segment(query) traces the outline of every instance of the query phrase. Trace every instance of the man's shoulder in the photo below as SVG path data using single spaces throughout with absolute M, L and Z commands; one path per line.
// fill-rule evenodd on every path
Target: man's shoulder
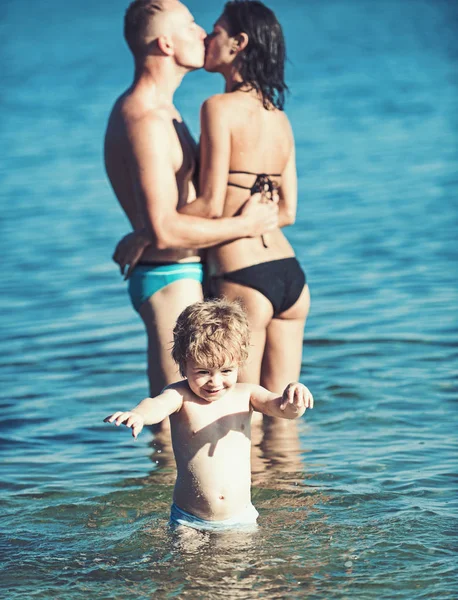
M 125 124 L 127 129 L 142 129 L 147 127 L 149 131 L 154 130 L 163 133 L 170 130 L 172 122 L 170 115 L 164 109 L 153 107 L 146 107 L 136 102 L 125 102 L 121 108 L 120 115 Z
M 145 101 L 145 98 L 134 91 L 127 90 L 117 98 L 113 106 L 110 117 L 111 120 L 115 119 L 122 122 L 127 127 L 139 125 L 142 126 L 146 124 L 155 127 L 159 127 L 170 126 L 172 119 L 170 112 L 167 107 L 152 105 Z

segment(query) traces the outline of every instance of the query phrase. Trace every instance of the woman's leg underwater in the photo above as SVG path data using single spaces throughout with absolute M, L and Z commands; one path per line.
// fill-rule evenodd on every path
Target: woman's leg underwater
M 306 320 L 310 306 L 310 296 L 307 284 L 295 304 L 277 317 L 272 319 L 267 328 L 265 348 L 263 357 L 260 383 L 268 389 L 277 392 L 282 392 L 289 382 L 299 381 L 302 358 L 303 334 Z
M 267 328 L 272 320 L 273 312 L 272 304 L 264 295 L 250 287 L 231 282 L 220 280 L 218 288 L 218 295 L 232 301 L 239 300 L 246 311 L 250 327 L 250 345 L 249 356 L 246 363 L 239 372 L 238 382 L 260 384 L 261 372 L 261 367 L 265 348 Z
M 307 284 L 303 290 L 300 297 L 292 307 L 272 320 L 267 329 L 265 348 L 262 363 L 260 384 L 270 390 L 281 394 L 289 383 L 299 381 L 302 361 L 303 335 L 306 320 L 310 306 L 310 296 Z M 296 424 L 285 419 L 274 419 L 280 426 L 287 427 Z

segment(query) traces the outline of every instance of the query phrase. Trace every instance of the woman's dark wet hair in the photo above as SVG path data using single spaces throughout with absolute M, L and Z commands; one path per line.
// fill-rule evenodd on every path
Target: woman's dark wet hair
M 286 56 L 285 42 L 282 29 L 274 13 L 261 2 L 254 0 L 233 0 L 226 3 L 222 15 L 228 26 L 228 32 L 231 37 L 243 32 L 247 34 L 249 39 L 248 45 L 240 54 L 239 71 L 244 83 L 248 84 L 261 93 L 264 107 L 269 109 L 272 105 L 281 110 L 284 108 L 285 94 L 288 88 L 284 80 L 284 67 Z

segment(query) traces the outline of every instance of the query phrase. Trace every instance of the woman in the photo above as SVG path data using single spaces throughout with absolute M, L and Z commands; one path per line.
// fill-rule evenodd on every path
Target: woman
M 246 200 L 247 191 L 263 191 L 264 201 L 271 201 L 272 195 L 279 192 L 279 228 L 294 223 L 297 199 L 297 184 L 294 142 L 291 126 L 283 110 L 286 87 L 284 79 L 285 46 L 282 30 L 273 12 L 260 2 L 252 0 L 239 0 L 227 3 L 211 34 L 206 37 L 205 70 L 223 75 L 225 82 L 225 93 L 211 97 L 204 103 L 201 113 L 201 152 L 200 195 L 208 202 L 208 214 L 226 216 L 235 215 Z M 295 257 L 293 249 L 280 228 L 261 238 L 244 238 L 210 249 L 207 258 L 212 292 L 230 299 L 240 298 L 247 311 L 252 333 L 251 354 L 240 381 L 259 383 L 269 389 L 282 390 L 288 382 L 298 380 L 301 366 L 303 331 L 310 304 L 310 298 L 305 276 Z

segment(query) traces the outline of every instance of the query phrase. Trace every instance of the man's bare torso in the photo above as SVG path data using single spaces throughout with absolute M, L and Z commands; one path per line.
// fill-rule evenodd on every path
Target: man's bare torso
M 182 509 L 204 519 L 211 520 L 223 520 L 239 514 L 250 502 L 251 472 L 250 464 L 251 446 L 251 416 L 250 393 L 243 384 L 238 384 L 221 399 L 211 403 L 200 399 L 191 392 L 186 382 L 180 382 L 177 386 L 180 392 L 184 392 L 184 401 L 180 410 L 170 416 L 172 437 L 177 466 L 177 479 L 174 492 L 174 502 Z
M 128 91 L 119 98 L 113 107 L 106 130 L 104 154 L 106 171 L 115 194 L 134 230 L 142 229 L 145 225 L 144 214 L 139 196 L 133 161 L 132 146 L 127 133 L 127 128 L 131 122 L 160 116 L 167 125 L 168 136 L 164 141 L 164 148 L 170 148 L 178 194 L 177 208 L 195 199 L 196 195 L 195 182 L 197 158 L 197 145 L 177 110 L 173 107 L 161 106 L 151 107 L 138 93 Z M 159 250 L 152 245 L 145 249 L 141 260 L 147 262 L 170 262 L 199 260 L 196 250 L 178 249 Z M 162 185 L 159 180 L 156 185 Z

